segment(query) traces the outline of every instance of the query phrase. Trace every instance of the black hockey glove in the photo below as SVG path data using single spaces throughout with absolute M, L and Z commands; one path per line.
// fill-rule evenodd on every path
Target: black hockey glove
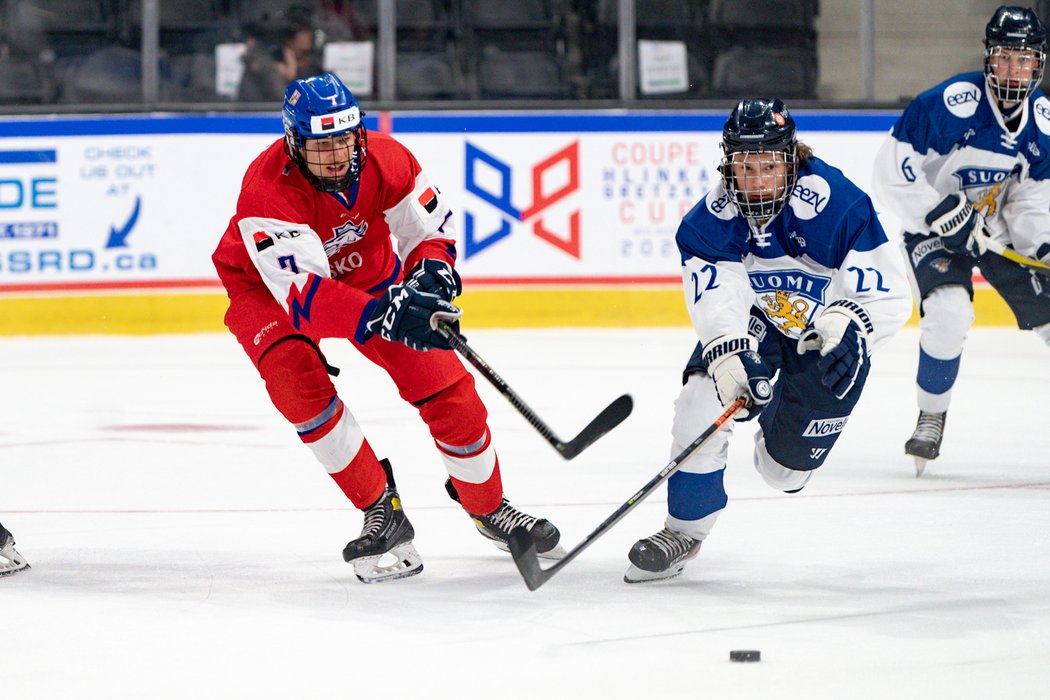
M 462 282 L 456 269 L 443 260 L 425 258 L 416 265 L 403 283 L 425 293 L 435 294 L 449 303 L 457 296 L 462 293 Z
M 981 236 L 984 222 L 981 213 L 973 208 L 969 201 L 962 195 L 954 193 L 948 195 L 926 216 L 925 221 L 933 233 L 939 236 L 945 248 L 952 253 L 969 255 L 977 257 L 984 253 L 985 249 L 981 242 Z
M 736 413 L 735 419 L 741 421 L 748 420 L 758 415 L 763 407 L 768 404 L 772 396 L 772 389 L 770 381 L 770 371 L 757 353 L 751 349 L 752 339 L 748 336 L 722 336 L 704 347 L 703 358 L 708 368 L 708 373 L 715 382 L 719 400 L 726 407 L 742 395 L 749 400 L 745 407 Z
M 863 381 L 870 367 L 867 342 L 867 314 L 859 305 L 847 300 L 829 306 L 814 323 L 812 327 L 806 330 L 799 339 L 797 349 L 799 355 L 811 350 L 820 350 L 820 358 L 816 365 L 821 373 L 821 383 L 833 392 L 838 399 L 844 399 L 857 383 Z
M 437 331 L 437 323 L 444 320 L 458 333 L 458 320 L 461 314 L 460 309 L 436 295 L 420 291 L 406 284 L 392 286 L 378 299 L 366 324 L 368 331 L 389 341 L 403 343 L 413 350 L 424 351 L 435 349 L 452 349 L 444 336 Z

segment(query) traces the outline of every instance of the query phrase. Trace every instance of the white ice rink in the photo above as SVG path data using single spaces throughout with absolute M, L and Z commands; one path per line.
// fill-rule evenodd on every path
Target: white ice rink
M 801 494 L 790 496 L 769 489 L 750 465 L 751 423 L 737 427 L 726 477 L 731 502 L 699 556 L 678 580 L 630 587 L 621 581 L 630 544 L 662 526 L 665 492 L 658 492 L 537 592 L 528 592 L 509 558 L 480 537 L 443 491 L 444 470 L 415 411 L 400 402 L 387 378 L 343 344 L 328 342 L 329 359 L 344 370 L 335 382 L 380 455 L 391 458 L 426 570 L 415 578 L 373 586 L 359 584 L 341 558 L 342 547 L 359 532 L 361 519 L 269 403 L 260 380 L 231 337 L 216 335 L 116 338 L 0 339 L 3 421 L 0 425 L 0 513 L 33 569 L 0 581 L 0 698 L 643 698 L 1050 698 L 1050 351 L 1030 333 L 975 329 L 966 349 L 942 455 L 919 480 L 901 446 L 913 427 L 917 330 L 908 328 L 878 355 L 864 397 L 830 459 Z M 489 407 L 508 495 L 517 506 L 555 521 L 571 548 L 663 467 L 669 458 L 669 425 L 680 369 L 693 347 L 692 330 L 469 331 L 469 341 L 564 439 L 621 392 L 635 396 L 635 412 L 626 422 L 572 462 L 564 462 L 483 379 L 477 385 Z M 729 663 L 730 649 L 761 649 L 761 664 Z

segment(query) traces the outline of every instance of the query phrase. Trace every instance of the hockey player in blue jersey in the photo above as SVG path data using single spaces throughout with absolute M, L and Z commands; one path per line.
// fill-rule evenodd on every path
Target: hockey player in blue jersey
M 907 252 L 921 302 L 921 332 L 917 378 L 919 417 L 913 434 L 905 445 L 905 452 L 914 458 L 918 476 L 939 455 L 952 389 L 957 378 L 964 341 L 974 319 L 972 270 L 975 265 L 1011 308 L 1021 329 L 1032 329 L 1050 345 L 1050 280 L 987 249 L 986 236 L 1026 257 L 1050 263 L 1050 101 L 1036 86 L 1042 78 L 1046 54 L 1046 30 L 1033 10 L 1002 5 L 986 26 L 984 70 L 960 74 L 918 95 L 903 112 L 876 158 L 874 192 L 882 204 L 901 218 Z
M 11 533 L 0 523 L 0 576 L 3 576 L 15 573 L 29 567 L 28 563 L 14 548 L 15 542 Z
M 750 403 L 735 415 L 737 420 L 758 418 L 753 465 L 770 486 L 789 493 L 800 491 L 828 456 L 860 396 L 869 370 L 871 351 L 904 324 L 911 312 L 910 293 L 899 248 L 887 239 L 868 197 L 839 171 L 815 157 L 809 147 L 797 141 L 795 123 L 780 99 L 745 99 L 732 111 L 723 129 L 721 182 L 682 219 L 676 238 L 681 254 L 686 305 L 700 340 L 684 371 L 684 386 L 675 404 L 672 454 L 678 454 L 731 403 L 743 395 Z M 629 553 L 628 584 L 678 575 L 700 547 L 728 500 L 723 484 L 731 424 L 683 462 L 668 482 L 668 513 L 663 530 L 634 544 Z

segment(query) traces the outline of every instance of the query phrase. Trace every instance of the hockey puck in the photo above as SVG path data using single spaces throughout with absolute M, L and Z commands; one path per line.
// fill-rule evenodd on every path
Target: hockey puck
M 730 660 L 734 662 L 757 662 L 761 660 L 761 652 L 758 650 L 732 650 L 730 653 Z

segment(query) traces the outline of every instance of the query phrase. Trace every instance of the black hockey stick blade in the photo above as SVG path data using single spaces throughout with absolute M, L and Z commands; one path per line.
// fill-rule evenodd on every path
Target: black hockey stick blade
M 564 459 L 571 460 L 622 422 L 630 415 L 633 409 L 633 400 L 630 395 L 624 394 L 617 398 L 596 417 L 574 438 L 567 443 L 558 443 L 554 446 Z
M 564 459 L 571 460 L 629 416 L 633 407 L 633 401 L 629 395 L 622 395 L 605 409 L 583 429 L 579 435 L 567 442 L 561 441 L 552 430 L 487 362 L 470 347 L 456 329 L 444 321 L 438 321 L 437 326 L 438 333 L 448 341 L 451 346 L 482 374 Z
M 510 532 L 509 546 L 513 559 L 526 585 L 530 591 L 535 591 L 549 578 L 550 574 L 541 568 L 534 542 L 527 529 L 520 526 Z

